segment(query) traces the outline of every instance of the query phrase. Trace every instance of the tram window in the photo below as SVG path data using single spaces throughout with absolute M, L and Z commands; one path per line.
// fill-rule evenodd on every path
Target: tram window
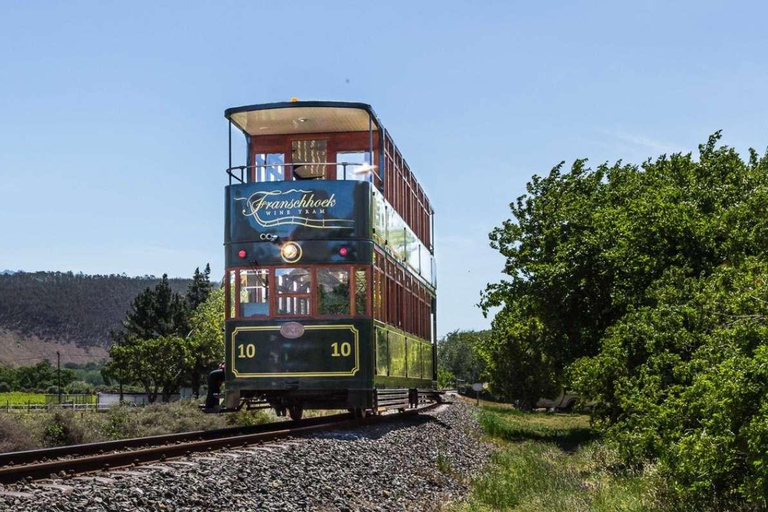
M 348 268 L 321 267 L 317 269 L 318 315 L 330 315 L 334 316 L 349 315 L 350 311 L 350 277 Z
M 355 269 L 355 316 L 366 316 L 368 313 L 368 278 L 367 270 L 363 268 Z
M 236 280 L 236 271 L 232 270 L 233 271 L 229 271 L 228 296 L 229 311 L 228 312 L 228 318 L 235 318 L 235 302 Z
M 254 174 L 256 182 L 263 182 L 282 181 L 286 178 L 284 172 L 285 156 L 283 153 L 270 153 L 266 154 L 256 154 L 255 157 L 256 166 Z
M 336 157 L 337 165 L 336 178 L 340 180 L 372 181 L 373 177 L 373 169 L 370 165 L 369 152 L 338 152 Z M 341 164 L 351 164 L 346 166 Z
M 240 317 L 265 316 L 269 315 L 268 289 L 268 279 L 269 271 L 266 268 L 257 270 L 240 270 Z
M 277 315 L 302 316 L 310 315 L 310 300 L 309 296 L 311 279 L 309 269 L 305 268 L 279 268 L 275 270 L 275 278 L 277 297 Z
M 295 180 L 312 179 L 325 179 L 326 175 L 326 165 L 310 165 L 313 164 L 325 164 L 327 161 L 327 140 L 294 140 L 292 143 L 292 151 L 293 175 Z
M 277 285 L 277 292 L 279 295 L 288 294 L 302 294 L 309 293 L 310 289 L 310 273 L 308 268 L 279 268 L 275 270 L 275 277 Z

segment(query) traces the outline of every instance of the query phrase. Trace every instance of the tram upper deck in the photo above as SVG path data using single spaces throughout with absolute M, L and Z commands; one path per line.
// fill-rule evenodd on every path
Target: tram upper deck
M 428 198 L 370 105 L 360 103 L 309 101 L 293 101 L 229 108 L 224 113 L 230 122 L 229 185 L 250 184 L 263 184 L 250 189 L 249 199 L 237 198 L 243 202 L 245 216 L 250 215 L 259 226 L 288 234 L 303 231 L 306 237 L 341 238 L 360 238 L 366 220 L 329 216 L 328 208 L 336 208 L 340 197 L 354 196 L 358 209 L 364 206 L 363 190 L 373 187 L 387 203 L 377 209 L 377 195 L 373 199 L 371 219 L 373 233 L 384 243 L 389 242 L 381 236 L 388 232 L 395 236 L 393 247 L 402 246 L 405 254 L 410 233 L 431 255 L 434 251 L 433 210 Z M 232 125 L 244 134 L 246 142 L 246 165 L 232 166 Z M 405 224 L 401 243 L 396 225 L 391 227 L 392 222 Z M 280 214 L 280 210 L 292 210 L 288 217 L 298 217 L 291 220 Z M 395 210 L 397 219 L 389 219 L 388 208 Z M 362 187 L 343 182 L 370 183 Z M 227 237 L 232 241 L 233 232 L 231 226 Z M 354 216 L 356 212 L 346 211 L 347 217 Z

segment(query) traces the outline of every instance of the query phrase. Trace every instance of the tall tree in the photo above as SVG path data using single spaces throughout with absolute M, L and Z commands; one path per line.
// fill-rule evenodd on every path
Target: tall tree
M 184 336 L 188 333 L 188 311 L 185 300 L 179 293 L 173 292 L 166 273 L 158 284 L 153 288 L 148 287 L 134 298 L 121 331 L 113 332 L 113 339 L 120 344 L 128 337 L 134 337 L 142 339 L 148 339 L 163 336 L 177 335 Z
M 199 267 L 195 269 L 192 281 L 189 284 L 186 296 L 186 302 L 190 311 L 194 311 L 199 306 L 206 301 L 212 290 L 212 285 L 210 281 L 210 265 L 206 264 L 204 271 L 200 272 Z

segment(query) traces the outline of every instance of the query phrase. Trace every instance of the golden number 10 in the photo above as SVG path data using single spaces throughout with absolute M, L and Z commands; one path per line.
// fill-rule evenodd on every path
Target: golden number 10
M 338 343 L 332 343 L 332 357 L 341 357 L 339 356 L 348 357 L 351 353 L 351 347 L 350 343 L 344 342 L 340 344 Z
M 254 344 L 249 344 L 245 345 L 240 345 L 239 348 L 238 358 L 251 358 L 255 357 L 256 348 Z

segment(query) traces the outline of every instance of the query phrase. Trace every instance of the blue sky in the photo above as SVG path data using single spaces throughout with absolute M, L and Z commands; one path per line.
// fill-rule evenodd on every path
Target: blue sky
M 768 37 L 764 28 L 768 7 L 763 2 L 441 2 L 3 2 L 0 6 L 0 268 L 186 276 L 209 261 L 218 276 L 223 270 L 223 171 L 228 157 L 224 108 L 291 98 L 348 100 L 372 103 L 436 206 L 439 278 L 439 331 L 488 326 L 475 305 L 486 282 L 499 280 L 503 260 L 488 247 L 487 233 L 509 216 L 508 204 L 523 193 L 531 174 L 544 173 L 559 162 L 587 156 L 592 164 L 619 159 L 636 163 L 664 152 L 694 150 L 713 130 L 724 129 L 724 141 L 744 153 L 751 146 L 763 151 L 768 143 Z

